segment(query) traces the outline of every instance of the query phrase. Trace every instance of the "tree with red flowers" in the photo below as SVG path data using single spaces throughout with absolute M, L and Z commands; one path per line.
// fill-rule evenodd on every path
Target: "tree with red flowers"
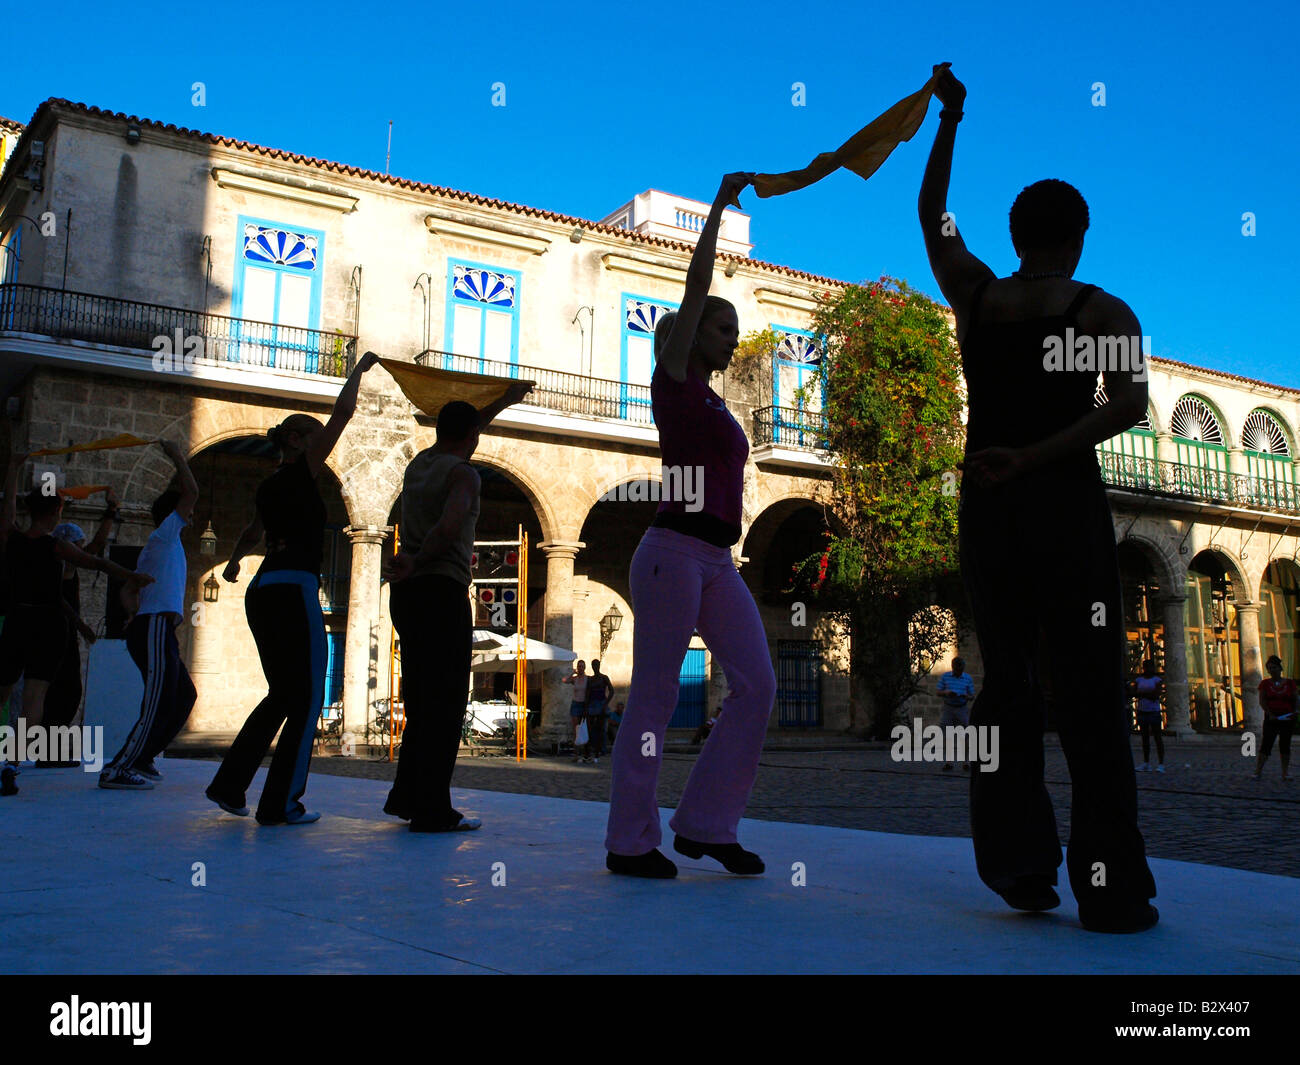
M 960 359 L 944 308 L 898 279 L 883 277 L 877 283 L 848 287 L 824 301 L 815 316 L 814 329 L 825 345 L 819 371 L 829 447 L 836 461 L 827 547 L 797 568 L 794 585 L 833 617 L 851 639 L 851 728 L 877 738 L 886 738 L 902 703 L 921 689 L 920 681 L 953 637 L 945 616 L 933 604 L 957 602 L 957 471 L 964 444 Z

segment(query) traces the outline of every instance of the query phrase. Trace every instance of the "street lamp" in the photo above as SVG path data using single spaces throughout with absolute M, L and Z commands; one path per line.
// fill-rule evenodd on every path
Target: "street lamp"
M 612 605 L 600 621 L 601 641 L 601 653 L 602 659 L 614 634 L 620 629 L 623 616 L 616 605 Z

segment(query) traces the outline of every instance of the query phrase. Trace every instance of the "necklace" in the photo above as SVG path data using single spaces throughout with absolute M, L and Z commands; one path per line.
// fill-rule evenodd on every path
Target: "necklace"
M 1033 280 L 1051 278 L 1072 278 L 1072 273 L 1064 271 L 1051 271 L 1039 273 L 1027 273 L 1018 270 L 1014 272 L 1012 276 L 1024 280 Z

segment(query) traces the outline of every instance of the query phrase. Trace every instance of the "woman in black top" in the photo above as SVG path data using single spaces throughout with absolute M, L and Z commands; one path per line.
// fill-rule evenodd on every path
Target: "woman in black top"
M 281 453 L 280 467 L 257 488 L 255 516 L 238 540 L 223 576 L 232 583 L 238 579 L 241 559 L 265 536 L 266 556 L 245 597 L 246 612 L 268 683 L 268 694 L 249 716 L 205 794 L 227 812 L 246 816 L 245 793 L 276 733 L 283 726 L 255 815 L 262 825 L 311 823 L 321 815 L 307 811 L 301 800 L 305 791 L 316 722 L 323 706 L 327 645 L 318 592 L 326 511 L 315 480 L 354 412 L 361 377 L 379 358 L 369 351 L 360 360 L 341 391 L 326 426 L 306 414 L 293 414 L 267 433 Z
M 134 573 L 106 559 L 97 558 L 51 535 L 62 515 L 62 500 L 55 490 L 48 493 L 38 487 L 24 496 L 32 520 L 26 531 L 16 529 L 18 477 L 28 454 L 15 454 L 11 460 L 6 481 L 3 513 L 0 517 L 0 547 L 3 551 L 5 586 L 5 616 L 0 638 L 0 705 L 8 699 L 19 677 L 25 677 L 22 712 L 29 728 L 42 724 L 46 696 L 67 647 L 72 615 L 63 598 L 63 562 L 104 572 L 137 589 L 153 582 L 153 577 Z
M 920 193 L 919 212 L 932 269 L 955 314 L 968 392 L 967 444 L 959 514 L 961 565 L 984 663 L 985 684 L 972 709 L 972 725 L 997 729 L 1001 760 L 997 773 L 971 773 L 972 832 L 980 878 L 1016 909 L 1045 910 L 1060 904 L 1054 888 L 1061 855 L 1052 805 L 1043 781 L 1044 706 L 1036 675 L 1039 626 L 1043 631 L 1059 734 L 1070 769 L 1073 797 L 1067 866 L 1081 921 L 1090 931 L 1137 932 L 1156 924 L 1155 889 L 1137 822 L 1136 791 L 1125 690 L 1123 618 L 1113 524 L 1094 446 L 1134 425 L 1147 409 L 1147 382 L 1138 320 L 1121 299 L 1073 280 L 1088 223 L 1087 205 L 1077 191 L 1062 181 L 1041 181 L 1023 190 L 1011 210 L 1011 237 L 1022 266 L 1012 277 L 1000 278 L 966 248 L 946 204 L 955 134 L 967 90 L 948 71 L 934 90 L 944 106 Z M 1110 402 L 1093 403 L 1100 368 Z M 1028 612 L 1026 584 L 1045 589 Z M 1099 368 L 1096 355 L 1104 350 L 1115 364 Z M 1075 360 L 1092 345 L 1092 361 Z

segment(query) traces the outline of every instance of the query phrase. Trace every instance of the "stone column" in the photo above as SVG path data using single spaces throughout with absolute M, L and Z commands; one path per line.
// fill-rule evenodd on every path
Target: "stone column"
M 1187 659 L 1184 617 L 1186 594 L 1180 593 L 1165 593 L 1159 597 L 1163 608 L 1164 668 L 1168 729 L 1176 733 L 1180 739 L 1191 736 L 1193 731 L 1190 719 L 1189 687 L 1187 672 Z
M 584 542 L 555 540 L 539 544 L 547 559 L 543 638 L 545 642 L 571 650 L 573 646 L 574 581 L 574 563 L 577 553 L 586 546 Z M 569 728 L 569 709 L 571 689 L 560 683 L 560 678 L 571 672 L 566 668 L 545 670 L 541 675 L 542 711 L 541 723 L 542 739 L 551 740 L 563 737 Z
M 345 530 L 351 545 L 351 563 L 344 666 L 344 716 L 343 731 L 351 736 L 355 745 L 366 742 L 366 730 L 373 714 L 372 702 L 386 693 L 386 671 L 384 659 L 388 649 L 380 639 L 384 631 L 381 615 L 381 570 L 384 539 L 391 530 L 387 526 L 347 526 Z
M 1241 682 L 1244 723 L 1244 728 L 1259 733 L 1262 729 L 1262 712 L 1258 697 L 1258 688 L 1263 678 L 1259 626 L 1259 613 L 1260 605 L 1257 601 L 1236 604 L 1236 616 L 1238 629 L 1241 663 Z

